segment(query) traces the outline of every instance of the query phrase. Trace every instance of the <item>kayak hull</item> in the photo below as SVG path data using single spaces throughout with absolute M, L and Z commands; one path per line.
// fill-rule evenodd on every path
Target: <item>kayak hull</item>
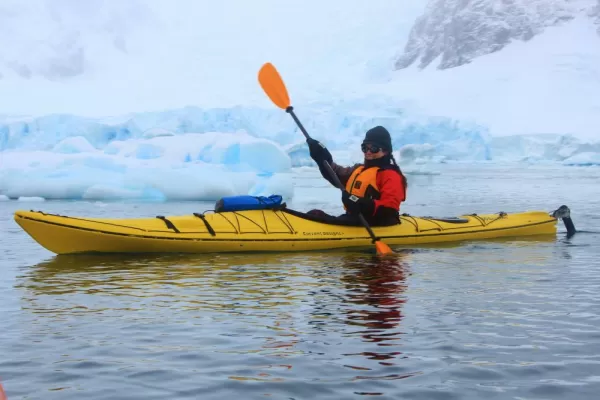
M 372 245 L 369 235 L 363 226 L 338 225 L 323 221 L 296 211 L 283 209 L 279 210 L 256 210 L 148 218 L 126 219 L 108 219 L 64 216 L 36 211 L 15 211 L 14 219 L 32 238 L 45 248 L 57 254 L 90 253 L 222 253 L 245 252 L 290 252 L 365 247 Z M 400 224 L 389 227 L 373 227 L 375 234 L 388 245 L 408 246 L 509 237 L 522 237 L 540 235 L 557 235 L 557 218 L 541 210 L 508 214 L 502 213 L 482 215 L 469 215 L 444 219 L 403 215 Z

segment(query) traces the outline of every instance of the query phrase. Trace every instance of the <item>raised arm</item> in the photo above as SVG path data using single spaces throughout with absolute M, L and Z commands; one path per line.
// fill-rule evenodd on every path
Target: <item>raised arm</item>
M 355 167 L 347 167 L 341 166 L 333 162 L 331 154 L 323 144 L 312 138 L 307 140 L 311 157 L 316 162 L 323 177 L 333 185 L 336 186 L 329 176 L 324 166 L 324 161 L 327 161 L 337 175 L 343 185 L 345 186 Z

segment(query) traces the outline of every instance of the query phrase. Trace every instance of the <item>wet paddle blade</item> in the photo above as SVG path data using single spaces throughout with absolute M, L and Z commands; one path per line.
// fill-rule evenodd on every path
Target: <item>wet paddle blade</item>
M 393 254 L 393 252 L 391 248 L 386 244 L 385 243 L 380 241 L 381 240 L 377 240 L 375 243 L 377 255 L 384 255 Z
M 270 63 L 265 63 L 260 69 L 258 75 L 258 79 L 261 86 L 267 95 L 275 105 L 284 110 L 290 106 L 291 102 L 285 85 L 274 65 Z

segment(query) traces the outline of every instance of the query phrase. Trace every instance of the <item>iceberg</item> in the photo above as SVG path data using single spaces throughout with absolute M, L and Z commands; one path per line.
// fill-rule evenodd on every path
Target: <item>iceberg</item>
M 491 142 L 490 146 L 492 157 L 495 161 L 517 161 L 540 162 L 546 161 L 559 162 L 571 158 L 580 154 L 595 153 L 600 153 L 600 142 L 594 143 L 578 139 L 571 135 L 543 134 L 531 134 L 529 135 L 515 135 L 499 137 L 494 137 Z
M 189 107 L 158 112 L 148 112 L 108 118 L 90 118 L 71 115 L 52 115 L 33 118 L 6 118 L 0 122 L 0 194 L 9 198 L 36 197 L 47 199 L 124 200 L 147 201 L 196 200 L 217 200 L 221 197 L 241 194 L 262 195 L 280 194 L 289 201 L 293 196 L 292 168 L 316 167 L 310 156 L 303 136 L 290 117 L 280 110 L 238 106 L 229 108 L 207 108 Z M 595 154 L 600 154 L 600 143 L 586 142 L 569 135 L 529 135 L 492 137 L 485 126 L 448 117 L 423 115 L 388 98 L 379 96 L 365 102 L 357 100 L 331 103 L 315 102 L 305 105 L 297 113 L 311 135 L 326 145 L 339 164 L 350 165 L 361 160 L 360 144 L 367 129 L 381 124 L 391 132 L 396 159 L 405 172 L 428 173 L 421 165 L 454 162 L 561 162 L 565 165 L 595 164 Z
M 238 106 L 229 108 L 211 108 L 187 107 L 166 111 L 137 113 L 111 118 L 87 118 L 71 115 L 52 115 L 33 118 L 10 119 L 0 123 L 0 148 L 5 160 L 4 177 L 0 183 L 0 192 L 9 196 L 36 195 L 52 198 L 90 198 L 95 199 L 118 198 L 170 199 L 183 197 L 189 199 L 212 199 L 222 193 L 249 193 L 276 194 L 291 193 L 290 184 L 282 181 L 283 188 L 275 185 L 279 178 L 272 175 L 287 171 L 291 168 L 315 165 L 309 154 L 303 135 L 288 115 L 280 110 Z M 401 158 L 404 149 L 420 145 L 429 150 L 420 157 L 429 160 L 486 160 L 490 159 L 489 140 L 485 127 L 445 117 L 427 117 L 402 107 L 391 99 L 377 97 L 369 101 L 315 102 L 303 106 L 300 117 L 312 136 L 321 141 L 336 155 L 336 161 L 350 164 L 361 160 L 360 144 L 366 130 L 376 125 L 385 125 L 392 132 L 394 146 L 401 150 L 395 155 Z M 206 172 L 198 171 L 192 180 L 200 187 L 213 187 L 202 192 L 172 188 L 157 189 L 159 182 L 132 187 L 129 178 L 135 170 L 146 168 L 163 168 L 155 174 L 171 181 L 189 179 L 182 176 L 167 178 L 164 171 L 198 168 L 201 164 Z M 220 178 L 222 190 L 217 191 L 210 179 L 224 167 L 228 173 L 253 173 L 256 186 L 231 188 L 231 179 Z M 24 172 L 18 172 L 19 167 L 28 173 L 28 179 L 22 179 Z M 63 184 L 55 180 L 48 184 L 57 175 Z
M 302 134 L 288 115 L 280 110 L 238 106 L 229 108 L 209 108 L 187 107 L 159 112 L 136 113 L 117 119 L 88 118 L 64 115 L 55 115 L 19 120 L 0 121 L 0 150 L 18 149 L 25 150 L 52 150 L 56 145 L 61 152 L 113 148 L 116 142 L 127 142 L 131 139 L 157 139 L 188 133 L 224 132 L 229 133 L 243 132 L 252 137 L 268 139 L 282 146 L 286 146 L 289 154 L 294 154 L 295 165 L 300 166 L 309 154 L 299 145 L 305 141 Z M 430 144 L 436 147 L 438 154 L 453 159 L 489 159 L 489 135 L 485 126 L 451 118 L 421 115 L 416 111 L 402 108 L 394 99 L 369 99 L 350 102 L 313 102 L 305 106 L 297 113 L 311 136 L 324 141 L 331 150 L 359 148 L 365 132 L 374 125 L 384 125 L 391 132 L 395 148 L 415 144 Z M 143 152 L 150 157 L 158 157 L 153 148 L 147 147 Z
M 275 193 L 280 194 L 285 198 L 292 198 L 293 192 L 290 178 L 291 160 L 281 146 L 271 140 L 252 137 L 243 132 L 234 133 L 208 132 L 203 134 L 191 133 L 174 136 L 157 136 L 147 139 L 112 140 L 104 149 L 93 148 L 82 136 L 63 139 L 50 150 L 6 150 L 0 153 L 0 194 L 9 198 L 28 198 L 61 199 L 165 201 L 178 200 L 216 200 L 221 197 L 241 194 L 268 195 Z
M 563 161 L 563 165 L 574 166 L 600 166 L 600 152 L 583 152 L 585 153 L 580 153 L 568 158 Z

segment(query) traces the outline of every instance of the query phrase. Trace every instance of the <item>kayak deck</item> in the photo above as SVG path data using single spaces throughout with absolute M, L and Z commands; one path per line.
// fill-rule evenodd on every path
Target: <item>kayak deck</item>
M 47 249 L 57 254 L 80 253 L 155 253 L 159 252 L 212 253 L 257 251 L 297 251 L 320 250 L 370 246 L 372 241 L 364 227 L 350 224 L 334 224 L 330 221 L 285 208 L 275 210 L 262 210 L 197 213 L 190 215 L 130 219 L 77 217 L 20 210 L 15 212 L 14 219 L 34 240 Z M 537 235 L 555 235 L 557 231 L 556 225 L 558 218 L 544 211 L 530 211 L 518 213 L 472 214 L 453 218 L 416 217 L 405 214 L 401 216 L 401 224 L 385 227 L 373 227 L 374 233 L 388 245 L 410 245 Z

